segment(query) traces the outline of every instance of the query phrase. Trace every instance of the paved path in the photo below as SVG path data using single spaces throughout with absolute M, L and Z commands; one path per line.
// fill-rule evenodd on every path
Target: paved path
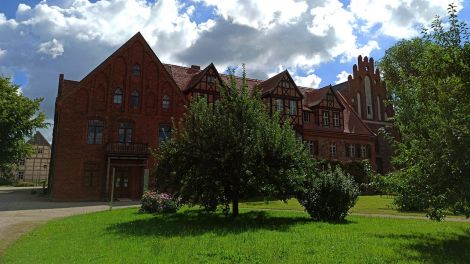
M 108 204 L 103 202 L 52 202 L 46 197 L 39 194 L 42 188 L 20 187 L 0 187 L 0 256 L 7 247 L 7 246 L 24 234 L 30 231 L 37 226 L 50 220 L 56 218 L 64 217 L 72 215 L 108 210 L 109 208 Z M 112 207 L 121 208 L 138 205 L 138 201 L 123 201 L 114 203 Z M 37 194 L 32 194 L 33 190 Z

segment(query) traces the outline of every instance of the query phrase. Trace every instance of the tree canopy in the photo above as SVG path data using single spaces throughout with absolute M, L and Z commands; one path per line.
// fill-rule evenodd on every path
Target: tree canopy
M 451 5 L 448 10 L 449 17 L 445 20 L 436 17 L 429 28 L 424 28 L 422 37 L 401 41 L 386 51 L 380 65 L 395 113 L 392 119 L 394 125 L 399 131 L 400 139 L 395 141 L 396 152 L 393 160 L 398 171 L 390 178 L 398 194 L 396 202 L 403 209 L 423 209 L 428 211 L 428 215 L 434 219 L 441 219 L 447 209 L 470 216 L 470 46 L 466 24 L 459 21 L 455 7 Z
M 161 146 L 156 152 L 158 163 L 156 170 L 157 187 L 161 190 L 169 190 L 185 203 L 202 205 L 207 211 L 213 211 L 220 205 L 224 206 L 225 213 L 229 213 L 229 204 L 233 203 L 233 216 L 238 216 L 238 199 L 255 195 L 262 195 L 284 200 L 295 196 L 296 190 L 303 182 L 308 169 L 312 168 L 313 162 L 301 140 L 297 139 L 290 124 L 280 125 L 278 114 L 272 119 L 268 114 L 258 92 L 253 93 L 247 88 L 245 74 L 239 81 L 231 74 L 230 81 L 226 86 L 220 85 L 220 99 L 211 105 L 204 100 L 194 100 L 190 105 L 187 113 L 172 139 Z
M 0 76 L 0 169 L 4 169 L 8 166 L 19 161 L 31 153 L 32 149 L 26 140 L 31 136 L 35 129 L 45 127 L 45 116 L 43 112 L 38 112 L 42 99 L 29 99 L 20 92 L 18 85 L 13 84 L 9 78 Z

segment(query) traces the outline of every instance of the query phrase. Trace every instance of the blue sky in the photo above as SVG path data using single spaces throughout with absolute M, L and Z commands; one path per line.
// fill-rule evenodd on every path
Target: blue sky
M 163 62 L 184 65 L 198 64 L 203 67 L 212 62 L 222 71 L 228 66 L 246 64 L 248 76 L 263 79 L 287 68 L 298 85 L 316 88 L 343 81 L 351 72 L 358 55 L 373 57 L 377 62 L 386 50 L 401 39 L 408 39 L 419 35 L 419 29 L 430 22 L 435 15 L 444 16 L 449 3 L 453 2 L 458 6 L 460 19 L 470 22 L 470 3 L 462 0 L 400 0 L 394 1 L 352 0 L 348 1 L 328 0 L 163 0 L 154 1 L 134 0 L 42 0 L 1 0 L 0 11 L 0 74 L 11 76 L 14 82 L 20 85 L 24 94 L 30 97 L 43 97 L 42 109 L 52 123 L 54 101 L 56 96 L 58 75 L 63 72 L 67 79 L 79 80 L 139 30 Z M 43 131 L 50 141 L 51 128 Z

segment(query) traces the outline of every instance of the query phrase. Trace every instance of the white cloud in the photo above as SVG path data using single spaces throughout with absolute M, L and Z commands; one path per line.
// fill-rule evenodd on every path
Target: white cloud
M 226 20 L 232 21 L 237 24 L 249 26 L 257 29 L 262 28 L 271 27 L 277 24 L 286 24 L 295 22 L 307 9 L 308 6 L 306 1 L 282 0 L 239 0 L 235 1 L 217 0 L 203 0 L 204 3 L 211 6 L 215 6 L 218 14 Z
M 418 35 L 423 24 L 427 25 L 431 21 L 435 15 L 445 16 L 447 13 L 447 8 L 450 3 L 455 3 L 460 11 L 462 7 L 463 0 L 406 0 L 386 1 L 364 0 L 351 0 L 349 8 L 356 18 L 365 22 L 361 29 L 365 32 L 369 32 L 374 26 L 378 26 L 380 34 L 390 36 L 398 39 L 405 38 L 409 38 Z
M 351 74 L 347 72 L 343 70 L 344 71 L 342 71 L 336 76 L 337 80 L 336 79 L 335 84 L 338 84 L 344 82 L 348 80 L 348 76 Z
M 38 53 L 42 53 L 48 55 L 49 55 L 54 59 L 58 56 L 62 55 L 64 52 L 63 44 L 58 41 L 55 38 L 50 41 L 41 43 L 40 43 L 38 48 L 37 51 Z
M 300 76 L 294 75 L 293 78 L 296 84 L 300 86 L 312 88 L 318 88 L 322 79 L 318 76 L 313 73 L 311 73 L 305 76 Z
M 379 49 L 382 36 L 406 37 L 414 34 L 416 25 L 429 22 L 435 14 L 444 15 L 449 0 L 400 0 L 393 2 L 365 0 L 352 0 L 347 7 L 337 0 L 313 0 L 309 1 L 295 0 L 239 0 L 235 1 L 211 0 L 195 0 L 189 3 L 178 0 L 160 0 L 155 3 L 142 0 L 101 0 L 93 3 L 87 0 L 46 0 L 34 6 L 20 4 L 13 20 L 0 13 L 0 73 L 26 72 L 29 79 L 22 92 L 29 97 L 44 97 L 43 109 L 52 117 L 59 73 L 64 73 L 67 79 L 79 80 L 107 57 L 134 34 L 140 31 L 163 62 L 187 65 L 194 64 L 206 65 L 213 61 L 221 72 L 229 65 L 246 63 L 249 77 L 266 78 L 268 73 L 277 73 L 286 68 L 292 69 L 294 73 L 301 72 L 306 74 L 292 74 L 298 84 L 318 88 L 322 79 L 312 71 L 327 62 L 352 62 L 359 54 L 366 56 Z M 214 9 L 214 13 L 203 23 L 196 23 L 194 18 L 198 15 L 200 2 Z M 43 59 L 45 55 L 56 59 Z

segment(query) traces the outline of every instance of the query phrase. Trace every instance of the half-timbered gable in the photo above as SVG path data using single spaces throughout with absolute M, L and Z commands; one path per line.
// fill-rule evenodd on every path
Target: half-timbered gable
M 219 85 L 223 85 L 224 83 L 219 74 L 213 63 L 210 63 L 206 68 L 195 75 L 192 78 L 185 90 L 185 94 L 190 98 L 205 97 L 208 103 L 212 103 L 219 98 Z
M 340 102 L 337 96 L 334 91 L 329 87 L 320 89 L 314 90 L 309 93 L 307 101 L 307 108 L 311 111 L 306 111 L 307 115 L 311 115 L 308 118 L 312 123 L 319 127 L 328 129 L 343 130 L 344 126 L 343 122 L 344 118 L 343 111 L 345 107 Z M 304 116 L 304 120 L 308 117 Z
M 275 112 L 279 113 L 282 122 L 290 122 L 296 128 L 302 127 L 302 110 L 303 104 L 302 102 L 303 96 L 287 70 L 286 70 L 274 76 L 259 84 L 258 88 L 261 89 L 263 100 L 268 107 L 271 115 Z

